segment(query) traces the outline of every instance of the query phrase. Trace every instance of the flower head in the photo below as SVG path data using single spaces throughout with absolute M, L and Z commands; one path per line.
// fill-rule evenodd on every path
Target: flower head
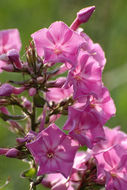
M 59 173 L 63 174 L 66 178 L 68 177 L 71 171 L 73 163 L 74 157 L 79 146 L 78 142 L 74 140 L 61 131 L 55 124 L 51 124 L 49 127 L 42 131 L 40 133 L 37 137 L 33 142 L 27 144 L 27 146 L 30 151 L 34 157 L 34 158 L 39 165 L 39 168 L 38 175 L 41 175 L 51 173 Z
M 63 22 L 59 21 L 60 22 L 54 22 L 48 29 L 46 28 L 40 30 L 31 35 L 35 43 L 37 50 L 38 55 L 40 56 L 44 56 L 45 63 L 46 62 L 65 62 L 63 63 L 68 62 L 73 65 L 76 61 L 77 54 L 80 47 L 84 42 L 84 39 L 79 35 L 72 30 L 65 24 Z

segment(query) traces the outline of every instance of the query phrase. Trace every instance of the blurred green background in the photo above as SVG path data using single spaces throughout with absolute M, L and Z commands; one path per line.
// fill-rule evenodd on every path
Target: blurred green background
M 87 34 L 92 38 L 94 42 L 100 43 L 104 50 L 106 55 L 107 60 L 107 64 L 104 71 L 103 75 L 103 79 L 104 83 L 109 89 L 112 96 L 115 102 L 117 110 L 116 117 L 112 118 L 107 124 L 108 126 L 112 127 L 120 125 L 122 129 L 127 132 L 127 1 L 125 0 L 119 1 L 121 0 L 0 0 L 0 30 L 11 28 L 18 28 L 20 32 L 23 46 L 21 53 L 22 56 L 24 53 L 24 48 L 28 43 L 30 39 L 30 34 L 44 27 L 48 27 L 51 23 L 57 20 L 61 20 L 70 25 L 75 17 L 76 16 L 76 12 L 85 7 L 95 5 L 97 9 L 89 21 L 89 22 L 83 25 L 82 26 Z M 20 190 L 27 190 L 29 189 L 27 180 L 19 178 L 20 174 L 22 170 L 27 169 L 28 165 L 24 163 L 19 160 L 8 159 L 4 157 L 0 157 L 0 186 L 10 175 L 11 179 L 10 183 L 2 190 L 17 190 L 17 188 Z M 7 128 L 5 124 L 0 119 L 0 147 L 11 146 L 15 144 L 15 135 L 9 133 Z M 7 76 L 4 72 L 0 76 L 0 81 L 6 81 Z M 43 189 L 40 185 L 37 189 Z

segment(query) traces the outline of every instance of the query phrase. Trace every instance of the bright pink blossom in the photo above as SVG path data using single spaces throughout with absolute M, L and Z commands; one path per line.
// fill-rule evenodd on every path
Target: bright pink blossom
M 10 50 L 13 49 L 17 50 L 17 52 L 19 52 L 21 48 L 21 43 L 19 33 L 17 29 L 7 29 L 9 30 L 4 30 L 0 31 L 0 55 L 5 54 Z M 2 61 L 0 61 L 0 72 L 2 71 L 1 68 L 6 65 L 6 63 Z
M 84 51 L 80 51 L 80 53 L 78 57 L 78 63 L 76 67 L 77 68 L 72 68 L 68 75 L 66 85 L 65 83 L 65 87 L 73 85 L 74 93 L 74 98 L 77 98 L 84 95 L 91 94 L 96 94 L 98 95 L 100 93 L 102 86 L 101 76 L 102 77 L 101 69 L 97 61 L 95 61 L 92 57 L 87 54 L 84 53 Z
M 127 142 L 126 140 L 125 143 L 118 144 L 113 147 L 112 147 L 108 150 L 102 153 L 97 154 L 95 157 L 97 162 L 98 178 L 102 180 L 106 180 L 106 190 L 124 190 L 126 189 L 127 179 Z
M 72 107 L 69 107 L 69 111 L 68 115 L 69 115 L 68 119 L 65 124 L 63 129 L 65 130 L 69 130 L 69 134 L 74 138 L 77 139 L 82 146 L 85 145 L 89 148 L 92 148 L 95 143 L 99 141 L 101 140 L 99 139 L 104 139 L 104 132 L 102 127 L 95 116 L 92 114 L 84 110 L 78 110 Z
M 108 90 L 106 89 L 108 88 L 103 87 L 101 92 L 99 96 L 100 97 L 96 97 L 92 95 L 91 95 L 89 99 L 89 103 L 86 109 L 89 112 L 94 115 L 95 115 L 95 116 L 98 120 L 102 126 L 113 116 L 115 115 L 116 111 L 115 105 L 110 95 Z
M 86 42 L 87 43 L 85 43 L 83 48 L 85 52 L 91 56 L 97 61 L 101 68 L 103 70 L 106 63 L 105 53 L 104 52 L 102 48 L 98 43 L 94 43 L 87 34 L 81 31 L 81 33 L 79 30 L 80 35 L 83 37 Z
M 41 175 L 51 173 L 60 173 L 64 175 L 67 178 L 70 174 L 72 167 L 75 154 L 79 146 L 78 142 L 74 140 L 70 137 L 61 131 L 55 124 L 51 124 L 49 127 L 44 130 L 40 132 L 36 139 L 32 142 L 27 144 L 27 148 L 29 149 L 37 163 L 39 164 L 39 168 L 38 175 Z
M 72 171 L 70 175 L 67 179 L 62 175 L 60 173 L 56 174 L 50 174 L 46 175 L 44 179 L 42 180 L 42 184 L 46 186 L 51 188 L 51 190 L 74 190 L 78 188 L 81 182 L 81 179 L 84 173 L 84 172 L 87 168 L 86 163 L 90 157 L 92 155 L 85 153 L 87 152 L 77 152 L 75 156 L 74 163 L 72 169 Z
M 100 141 L 101 142 L 96 143 L 96 144 L 93 148 L 93 153 L 96 154 L 98 153 L 107 151 L 108 149 L 116 145 L 121 143 L 123 141 L 127 140 L 127 134 L 123 133 L 125 132 L 120 131 L 120 129 L 121 128 L 117 127 L 113 129 L 107 128 L 109 127 L 104 127 L 105 139 Z
M 54 62 L 52 63 L 61 62 L 69 62 L 73 66 L 76 61 L 76 59 L 78 52 L 79 49 L 84 42 L 83 38 L 72 30 L 65 24 L 63 22 L 59 21 L 60 22 L 54 22 L 48 29 L 46 28 L 40 30 L 31 35 L 35 43 L 37 50 L 38 55 L 40 56 L 44 56 L 45 63 L 46 62 Z

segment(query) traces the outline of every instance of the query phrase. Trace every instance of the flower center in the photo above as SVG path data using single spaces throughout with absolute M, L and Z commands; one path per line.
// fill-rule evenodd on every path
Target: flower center
M 47 152 L 47 157 L 51 159 L 52 158 L 54 157 L 54 153 L 52 152 Z
M 54 51 L 55 54 L 58 55 L 62 53 L 62 50 L 58 48 L 55 48 Z
M 75 75 L 74 78 L 77 80 L 81 80 L 83 78 L 79 75 Z

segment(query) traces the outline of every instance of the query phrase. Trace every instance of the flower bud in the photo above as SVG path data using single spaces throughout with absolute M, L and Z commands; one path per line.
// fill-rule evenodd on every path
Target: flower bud
M 29 96 L 34 96 L 36 93 L 36 89 L 34 88 L 30 88 L 28 92 L 29 94 Z
M 5 155 L 6 155 L 6 157 L 14 158 L 18 157 L 19 153 L 19 150 L 15 149 L 17 148 L 12 148 L 10 149 L 9 149 Z
M 1 86 L 0 87 L 0 96 L 10 96 L 13 92 L 14 87 L 9 84 L 6 83 Z
M 9 149 L 7 148 L 0 148 L 0 155 L 5 155 L 7 153 Z
M 73 30 L 77 30 L 78 27 L 82 24 L 88 21 L 92 14 L 95 9 L 95 6 L 90 6 L 92 7 L 88 7 L 80 10 L 77 14 L 77 16 L 73 23 L 71 24 L 70 28 Z
M 18 88 L 14 87 L 13 92 L 14 94 L 18 94 L 22 93 L 25 89 L 25 87 L 22 87 Z
M 11 49 L 13 50 L 9 50 L 7 53 L 7 54 L 9 61 L 13 63 L 16 67 L 16 68 L 21 69 L 22 67 L 21 61 L 20 60 L 18 51 L 15 49 Z

